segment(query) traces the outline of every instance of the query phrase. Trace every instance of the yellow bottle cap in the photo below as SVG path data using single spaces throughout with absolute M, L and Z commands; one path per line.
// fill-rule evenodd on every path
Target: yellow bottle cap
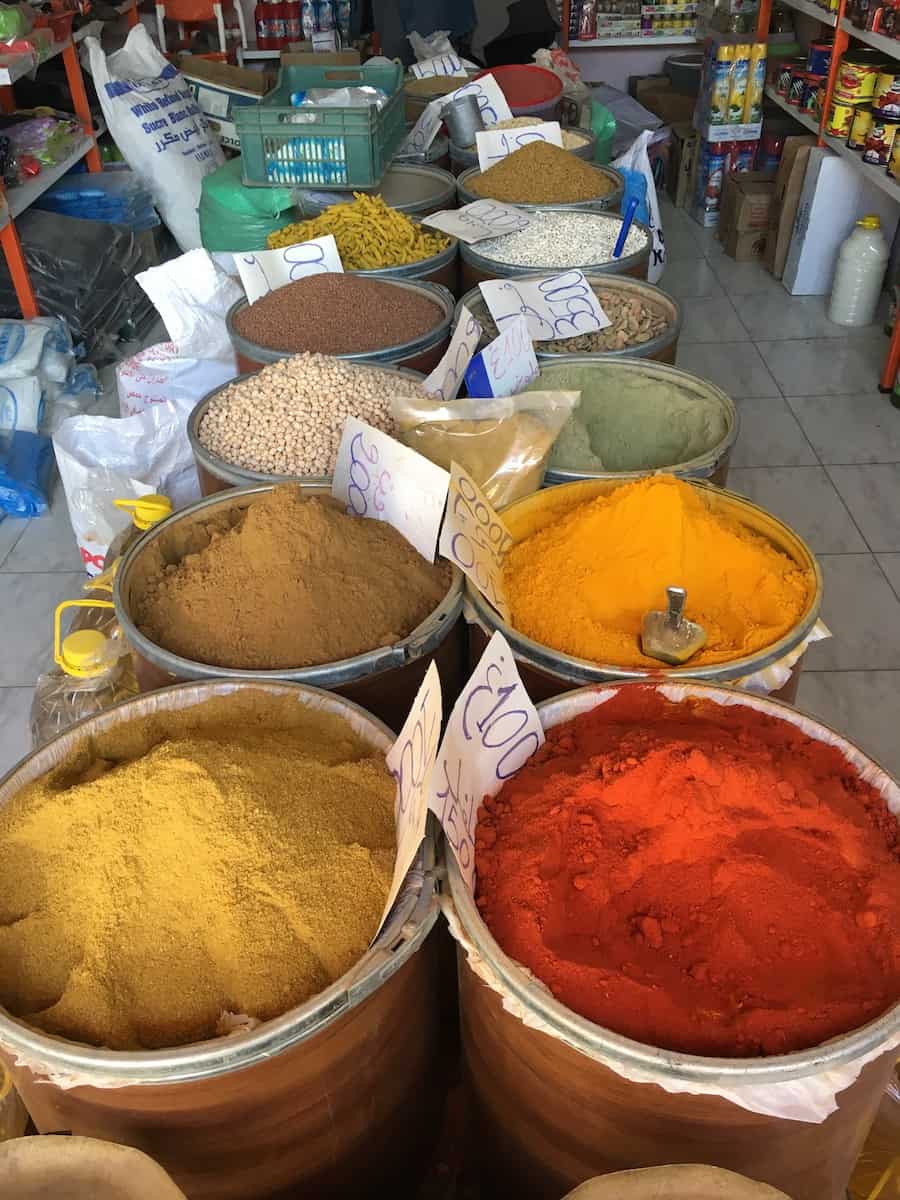
M 115 506 L 131 513 L 134 526 L 140 530 L 145 531 L 172 513 L 172 505 L 170 499 L 163 495 L 152 493 L 141 497 L 114 500 Z
M 856 222 L 857 225 L 866 229 L 881 229 L 880 217 L 875 214 L 869 214 Z
M 77 677 L 88 678 L 101 674 L 108 669 L 108 638 L 98 630 L 84 629 L 67 635 L 63 640 L 59 664 L 66 673 Z

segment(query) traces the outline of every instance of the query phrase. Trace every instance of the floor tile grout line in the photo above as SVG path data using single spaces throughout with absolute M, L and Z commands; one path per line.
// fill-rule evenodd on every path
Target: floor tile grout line
M 812 442 L 804 426 L 790 402 L 790 400 L 786 394 L 782 393 L 784 401 L 808 445 L 813 455 L 820 466 L 824 468 L 825 464 Z
M 2 571 L 3 566 L 13 552 L 30 525 L 33 518 L 29 518 L 23 522 L 23 527 L 18 534 L 15 540 L 9 548 L 7 552 L 0 561 L 0 571 Z M 21 518 L 7 516 L 4 520 L 20 520 Z M 2 528 L 3 522 L 0 522 L 0 528 Z
M 856 528 L 873 557 L 875 557 L 877 552 L 872 547 L 859 524 L 855 519 L 844 497 L 830 473 L 829 467 L 823 464 L 823 469 L 832 487 L 837 494 L 854 527 Z M 879 563 L 879 570 L 882 570 Z

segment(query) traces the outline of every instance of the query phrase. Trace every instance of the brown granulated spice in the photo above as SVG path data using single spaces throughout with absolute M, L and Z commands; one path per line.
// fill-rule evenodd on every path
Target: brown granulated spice
M 531 142 L 484 172 L 471 177 L 468 184 L 470 190 L 480 196 L 510 203 L 532 203 L 539 204 L 572 203 L 600 198 L 612 192 L 615 186 L 612 180 L 594 167 L 570 152 L 544 142 Z
M 355 275 L 333 273 L 305 277 L 276 290 L 237 312 L 234 323 L 238 333 L 256 345 L 289 353 L 310 352 L 340 355 L 366 352 L 405 344 L 433 330 L 442 320 L 443 312 L 438 304 L 423 294 L 389 282 Z
M 161 1048 L 212 1037 L 238 1015 L 267 1021 L 318 993 L 358 962 L 375 934 L 389 888 L 395 855 L 394 786 L 382 756 L 337 716 L 304 708 L 297 700 L 250 689 L 188 710 L 140 718 L 81 746 L 68 762 L 22 790 L 0 812 L 0 1006 L 51 1034 L 114 1049 Z
M 312 666 L 340 660 L 401 641 L 435 609 L 448 591 L 451 575 L 448 565 L 427 563 L 395 529 L 383 522 L 347 515 L 342 506 L 328 494 L 305 496 L 298 485 L 285 484 L 255 498 L 250 505 L 176 524 L 171 533 L 158 538 L 141 557 L 134 575 L 132 616 L 141 631 L 156 644 L 184 658 L 226 668 L 266 670 Z

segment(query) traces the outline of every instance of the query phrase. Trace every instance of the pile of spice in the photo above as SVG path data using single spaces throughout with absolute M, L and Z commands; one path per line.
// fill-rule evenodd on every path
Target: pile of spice
M 467 180 L 467 188 L 479 196 L 509 203 L 539 204 L 572 203 L 600 199 L 616 190 L 615 180 L 594 166 L 563 149 L 542 141 L 535 141 L 517 150 L 484 172 L 475 174 Z
M 382 757 L 341 719 L 253 689 L 182 713 L 155 712 L 83 745 L 76 758 L 29 785 L 0 810 L 0 1006 L 47 1033 L 119 1050 L 175 1046 L 225 1033 L 236 1016 L 268 1021 L 318 993 L 360 961 L 376 931 L 390 885 L 395 855 L 393 784 Z
M 222 507 L 212 515 L 177 524 L 148 546 L 135 568 L 132 586 L 132 617 L 142 633 L 158 645 L 181 657 L 217 666 L 241 669 L 272 670 L 332 663 L 401 641 L 437 607 L 448 590 L 451 574 L 447 563 L 428 564 L 392 525 L 351 515 L 330 495 L 305 495 L 299 485 L 285 484 L 259 495 L 244 509 Z
M 527 228 L 508 235 L 479 242 L 476 249 L 479 256 L 500 264 L 533 267 L 537 269 L 563 269 L 573 267 L 585 269 L 610 262 L 621 229 L 622 217 L 611 214 L 580 212 L 536 212 L 530 214 L 531 220 Z M 632 224 L 623 249 L 623 257 L 635 254 L 647 248 L 647 235 L 641 228 Z
M 671 312 L 649 297 L 636 295 L 632 292 L 594 282 L 592 288 L 611 324 L 604 329 L 570 338 L 541 341 L 536 348 L 542 353 L 581 353 L 617 351 L 644 344 L 664 334 L 672 322 Z M 493 340 L 499 333 L 486 305 L 479 301 L 474 305 L 469 304 L 470 309 L 482 325 L 487 338 Z
M 640 628 L 645 613 L 666 608 L 666 587 L 674 584 L 687 589 L 686 617 L 703 625 L 708 642 L 689 662 L 695 666 L 731 661 L 766 648 L 788 633 L 804 613 L 814 584 L 811 574 L 754 531 L 716 510 L 700 490 L 671 476 L 657 474 L 617 488 L 611 494 L 577 505 L 548 525 L 512 546 L 505 560 L 503 581 L 515 629 L 545 646 L 596 663 L 660 669 L 660 663 L 640 652 Z
M 581 400 L 553 448 L 551 466 L 586 473 L 608 471 L 621 472 L 671 468 L 700 457 L 722 442 L 729 428 L 725 407 L 708 386 L 687 377 L 681 382 L 655 374 L 651 363 L 646 370 L 621 369 L 615 362 L 604 363 L 544 365 L 540 376 L 525 390 L 568 389 L 581 391 Z
M 355 192 L 353 202 L 330 205 L 316 218 L 292 224 L 268 235 L 269 249 L 285 247 L 333 234 L 344 270 L 372 270 L 417 262 L 435 256 L 449 247 L 451 239 L 443 234 L 427 230 L 399 211 L 388 206 L 381 197 Z
M 491 131 L 496 131 L 517 128 L 533 127 L 541 123 L 535 117 L 521 116 L 498 122 L 490 126 Z M 588 140 L 584 135 L 564 127 L 561 131 L 563 148 L 569 152 L 585 145 Z M 474 143 L 465 148 L 471 151 L 477 150 Z
M 234 325 L 238 334 L 254 344 L 277 351 L 296 353 L 304 351 L 339 355 L 361 353 L 398 346 L 419 338 L 435 329 L 444 318 L 444 312 L 436 302 L 420 292 L 386 281 L 342 273 L 325 273 L 301 278 L 262 297 L 235 313 Z
M 281 360 L 218 392 L 209 404 L 197 430 L 201 444 L 225 462 L 259 473 L 294 476 L 327 476 L 332 474 L 346 418 L 352 416 L 392 435 L 397 431 L 391 415 L 391 398 L 423 395 L 418 380 L 391 370 L 372 368 L 321 355 L 305 354 Z
M 781 1054 L 813 1046 L 866 1024 L 900 999 L 900 827 L 879 792 L 863 781 L 837 748 L 812 739 L 795 726 L 742 706 L 721 707 L 706 701 L 667 702 L 653 688 L 628 687 L 590 712 L 549 730 L 543 746 L 480 812 L 476 838 L 477 904 L 500 948 L 534 973 L 561 1003 L 597 1024 L 645 1044 L 685 1053 L 731 1057 Z

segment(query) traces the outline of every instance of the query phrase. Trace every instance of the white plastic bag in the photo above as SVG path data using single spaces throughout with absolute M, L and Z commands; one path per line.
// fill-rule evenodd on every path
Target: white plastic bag
M 37 375 L 45 341 L 49 332 L 46 326 L 34 322 L 3 318 L 0 322 L 0 379 L 11 380 Z
M 406 36 L 418 61 L 424 61 L 447 54 L 455 54 L 454 49 L 449 39 L 449 30 L 438 30 L 425 37 L 414 31 Z
M 186 431 L 185 405 L 163 404 L 130 417 L 75 416 L 63 421 L 52 438 L 66 497 L 70 519 L 86 571 L 92 576 L 101 573 L 109 546 L 116 534 L 128 525 L 131 517 L 115 507 L 114 500 L 158 493 L 168 496 L 176 509 L 200 497 L 196 469 Z
M 209 392 L 236 377 L 237 365 L 225 322 L 227 310 L 244 295 L 239 283 L 220 269 L 206 250 L 193 250 L 182 256 L 138 274 L 137 281 L 154 304 L 165 325 L 171 341 L 151 346 L 119 364 L 116 374 L 120 413 L 124 418 L 171 401 L 188 411 Z
M 638 171 L 644 175 L 647 185 L 647 203 L 653 239 L 648 274 L 649 283 L 657 283 L 663 274 L 666 258 L 656 189 L 647 149 L 653 137 L 652 131 L 644 130 L 637 137 L 629 148 L 610 165 L 617 168 L 622 167 Z
M 143 25 L 133 27 L 122 49 L 106 57 L 97 38 L 86 38 L 92 75 L 107 126 L 128 165 L 153 196 L 156 207 L 183 251 L 201 246 L 198 212 L 202 178 L 222 164 L 224 157 L 216 135 L 212 133 L 181 73 L 160 54 Z

